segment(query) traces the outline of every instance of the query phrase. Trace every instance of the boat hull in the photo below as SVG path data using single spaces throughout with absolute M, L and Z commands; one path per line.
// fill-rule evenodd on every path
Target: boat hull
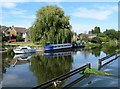
M 57 49 L 45 50 L 43 51 L 46 52 L 62 52 L 67 51 L 71 51 L 72 49 L 71 50 L 72 47 L 68 48 L 65 48 Z
M 34 49 L 30 50 L 14 50 L 13 49 L 14 53 L 18 54 L 27 53 L 35 53 L 37 51 Z
M 68 43 L 64 44 L 56 44 L 48 45 L 44 47 L 44 51 L 47 52 L 55 51 L 64 50 L 72 48 L 72 44 Z

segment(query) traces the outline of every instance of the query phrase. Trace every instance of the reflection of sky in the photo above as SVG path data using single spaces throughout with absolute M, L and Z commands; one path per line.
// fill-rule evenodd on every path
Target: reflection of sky
M 29 87 L 35 85 L 36 81 L 32 73 L 29 69 L 29 64 L 25 64 L 21 65 L 17 65 L 14 67 L 11 66 L 11 68 L 7 69 L 7 73 L 4 75 L 3 76 L 3 88 L 4 86 L 13 87 L 13 86 L 20 87 L 25 87 L 23 86 L 27 87 L 28 86 Z
M 98 59 L 102 58 L 102 57 L 106 56 L 102 51 L 99 57 L 95 57 L 93 54 L 89 53 L 88 54 L 87 56 L 83 54 L 83 53 L 79 51 L 79 53 L 78 51 L 76 55 L 73 55 L 73 57 L 74 61 L 72 67 L 73 65 L 73 69 L 75 69 L 79 67 L 85 65 L 83 64 L 91 63 L 91 67 L 94 68 L 96 68 L 97 70 L 98 66 Z
M 110 63 L 106 65 L 102 68 L 101 69 L 100 71 L 108 72 L 112 74 L 113 74 L 113 76 L 109 76 L 95 75 L 90 75 L 90 77 L 86 78 L 79 82 L 74 85 L 73 87 L 118 87 L 118 76 L 119 78 L 118 71 L 118 59 L 115 60 Z M 73 69 L 75 69 L 81 66 L 82 66 L 87 63 L 91 63 L 92 68 L 94 68 L 98 69 L 98 59 L 102 58 L 106 56 L 106 54 L 105 54 L 102 52 L 101 52 L 99 57 L 96 57 L 90 53 L 87 55 L 87 57 L 82 54 L 84 53 L 79 52 L 75 55 L 73 55 L 73 59 L 74 59 L 72 66 L 73 66 Z M 106 61 L 108 61 L 113 58 L 115 58 L 113 57 L 111 58 L 110 58 Z M 68 81 L 70 81 L 69 79 Z
M 91 75 L 91 76 L 81 81 L 72 87 L 76 86 L 74 87 L 118 87 L 118 79 L 116 78 L 112 78 L 108 76 L 95 75 Z
M 90 77 L 86 78 L 79 82 L 74 85 L 73 87 L 118 87 L 118 82 L 120 78 L 120 75 L 117 73 L 119 72 L 118 69 L 119 71 L 118 66 L 118 59 L 117 59 L 113 61 L 101 68 L 100 71 L 107 72 L 112 74 L 112 76 L 97 75 L 90 75 Z M 78 61 L 76 62 L 80 62 L 82 61 Z M 92 64 L 94 64 L 93 61 Z M 84 62 L 86 62 L 85 60 Z

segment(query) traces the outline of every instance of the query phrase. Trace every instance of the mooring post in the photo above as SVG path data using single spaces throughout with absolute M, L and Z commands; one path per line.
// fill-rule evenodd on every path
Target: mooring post
M 91 66 L 89 62 L 87 65 L 87 69 L 88 67 L 90 70 Z
M 115 58 L 117 58 L 117 51 L 116 54 Z
M 100 58 L 98 62 L 99 66 L 101 66 L 102 62 Z

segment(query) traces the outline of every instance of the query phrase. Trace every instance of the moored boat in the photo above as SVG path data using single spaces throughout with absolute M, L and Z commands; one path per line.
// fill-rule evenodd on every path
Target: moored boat
M 80 48 L 85 47 L 85 44 L 83 43 L 74 43 L 73 46 L 73 48 Z
M 28 46 L 22 46 L 24 47 L 19 47 L 13 50 L 14 52 L 14 53 L 18 54 L 19 53 L 35 53 L 36 51 L 36 49 Z
M 72 44 L 70 43 L 67 43 L 63 44 L 52 44 L 45 46 L 44 47 L 44 51 L 52 51 L 59 50 L 72 48 Z

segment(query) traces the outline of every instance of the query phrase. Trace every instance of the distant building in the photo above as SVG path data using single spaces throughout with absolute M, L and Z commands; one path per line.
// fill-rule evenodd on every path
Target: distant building
M 77 41 L 77 33 L 73 32 L 73 34 L 72 41 Z
M 0 29 L 1 27 L 1 32 L 2 32 L 4 36 L 11 36 L 12 38 L 12 36 L 16 37 L 17 35 L 21 35 L 25 40 L 26 42 L 27 33 L 27 29 L 22 27 L 16 27 L 12 26 L 12 27 L 1 26 Z
M 94 34 L 81 34 L 80 37 L 81 41 L 83 39 L 91 39 L 97 36 Z
M 98 35 L 94 34 L 86 34 L 88 35 L 88 39 L 89 37 L 90 39 L 96 37 Z

